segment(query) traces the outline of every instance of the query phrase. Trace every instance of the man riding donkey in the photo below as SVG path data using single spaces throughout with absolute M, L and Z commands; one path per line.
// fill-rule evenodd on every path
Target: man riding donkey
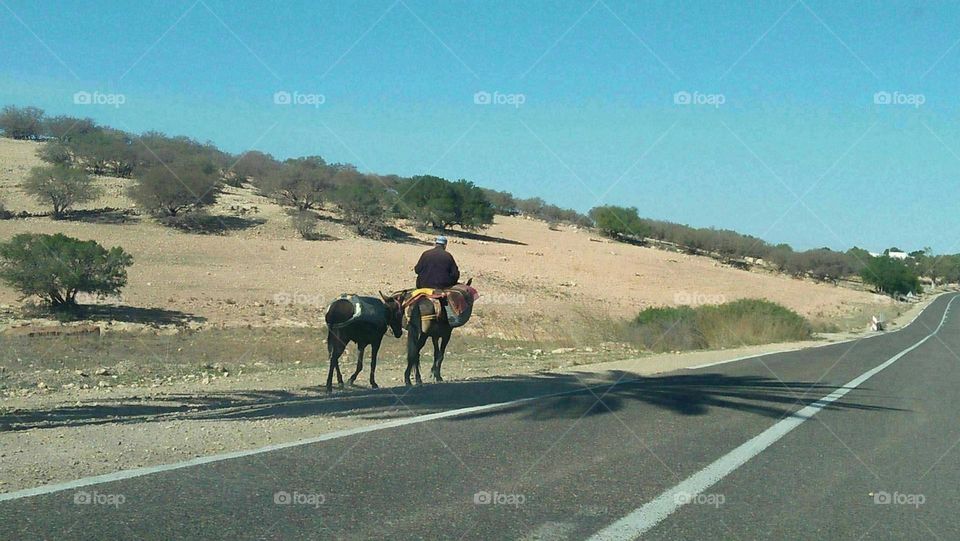
M 479 294 L 469 284 L 458 284 L 460 273 L 453 256 L 446 251 L 447 237 L 438 236 L 434 248 L 423 252 L 415 268 L 417 275 L 416 289 L 399 291 L 388 296 L 381 293 L 379 298 L 344 294 L 329 305 L 325 318 L 328 329 L 328 346 L 330 362 L 326 384 L 327 391 L 332 390 L 332 377 L 336 374 L 339 385 L 344 386 L 338 360 L 350 342 L 356 342 L 358 351 L 357 366 L 349 381 L 351 386 L 363 368 L 363 354 L 366 347 L 371 346 L 370 385 L 376 389 L 375 374 L 378 351 L 384 335 L 389 328 L 398 339 L 404 326 L 408 331 L 406 385 L 410 384 L 410 373 L 415 367 L 417 384 L 422 383 L 419 368 L 419 354 L 429 336 L 434 342 L 434 361 L 432 372 L 437 382 L 441 381 L 440 368 L 453 328 L 464 324 L 469 319 L 473 303 Z
M 436 238 L 434 247 L 422 253 L 414 269 L 417 275 L 416 290 L 402 292 L 405 326 L 408 332 L 407 351 L 408 365 L 404 375 L 406 384 L 411 385 L 410 376 L 414 370 L 417 384 L 422 383 L 419 366 L 420 352 L 429 337 L 434 347 L 434 361 L 431 371 L 436 381 L 443 381 L 440 373 L 445 351 L 453 329 L 466 323 L 470 316 L 474 300 L 478 297 L 477 291 L 471 287 L 471 279 L 465 284 L 459 284 L 460 273 L 455 259 L 447 250 L 447 238 L 441 235 Z
M 419 260 L 414 269 L 417 275 L 416 288 L 445 289 L 458 283 L 460 273 L 454 257 L 446 249 L 448 240 L 445 236 L 437 236 L 434 247 L 422 253 Z

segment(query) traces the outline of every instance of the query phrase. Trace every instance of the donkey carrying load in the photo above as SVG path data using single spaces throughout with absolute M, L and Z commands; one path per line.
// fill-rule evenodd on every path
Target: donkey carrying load
M 432 289 L 426 288 L 400 291 L 393 294 L 393 298 L 402 299 L 404 326 L 408 330 L 407 349 L 407 367 L 404 374 L 405 384 L 411 385 L 410 374 L 414 370 L 416 383 L 422 384 L 420 369 L 420 352 L 430 337 L 434 347 L 432 374 L 437 382 L 442 382 L 441 368 L 447 346 L 453 329 L 466 323 L 471 315 L 473 304 L 478 296 L 477 290 L 471 287 L 472 278 L 465 284 L 458 284 L 446 289 Z
M 399 298 L 385 296 L 380 292 L 380 298 L 351 295 L 344 295 L 332 302 L 326 311 L 325 318 L 328 329 L 327 345 L 330 357 L 326 388 L 328 392 L 332 390 L 332 378 L 335 370 L 339 386 L 343 389 L 343 380 L 339 365 L 339 359 L 350 341 L 357 343 L 358 355 L 356 370 L 349 379 L 351 386 L 363 368 L 363 357 L 366 346 L 371 345 L 370 376 L 371 388 L 379 388 L 374 379 L 378 352 L 384 335 L 389 327 L 396 338 L 402 337 L 402 310 Z

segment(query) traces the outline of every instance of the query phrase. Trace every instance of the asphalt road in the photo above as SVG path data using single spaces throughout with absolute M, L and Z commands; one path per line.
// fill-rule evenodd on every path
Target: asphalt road
M 426 385 L 400 397 L 360 395 L 377 409 L 385 397 L 411 412 L 439 411 L 559 392 L 558 396 L 484 409 L 241 457 L 0 502 L 0 539 L 542 539 L 659 539 L 960 539 L 960 356 L 960 301 L 943 317 L 954 296 L 942 296 L 906 329 L 868 339 L 644 378 L 613 372 L 605 384 L 587 389 L 573 376 L 544 376 L 502 381 L 500 385 Z

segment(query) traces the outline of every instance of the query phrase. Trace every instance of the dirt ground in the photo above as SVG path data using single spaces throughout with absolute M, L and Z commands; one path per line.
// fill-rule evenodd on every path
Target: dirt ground
M 186 234 L 160 226 L 147 217 L 128 216 L 128 223 L 110 223 L 116 215 L 93 216 L 71 221 L 54 221 L 44 217 L 0 221 L 0 240 L 21 232 L 59 232 L 111 246 L 121 246 L 135 258 L 122 298 L 108 301 L 122 306 L 112 319 L 166 323 L 193 321 L 195 326 L 320 326 L 322 311 L 330 300 L 345 292 L 372 293 L 411 287 L 414 279 L 412 267 L 432 237 L 401 225 L 401 241 L 385 242 L 359 238 L 329 215 L 321 222 L 320 231 L 327 240 L 309 241 L 298 239 L 279 206 L 248 188 L 229 188 L 211 212 L 224 218 L 232 229 L 223 235 Z M 680 304 L 717 303 L 749 297 L 770 299 L 815 320 L 842 319 L 845 315 L 874 313 L 890 305 L 887 297 L 770 274 L 746 271 L 724 266 L 713 259 L 606 241 L 575 227 L 550 228 L 543 222 L 515 217 L 497 217 L 495 225 L 479 233 L 451 233 L 450 250 L 458 260 L 464 278 L 471 277 L 482 295 L 470 324 L 462 332 L 478 336 L 526 340 L 569 337 L 586 321 L 631 317 L 645 307 Z M 18 188 L 28 168 L 40 163 L 33 155 L 38 143 L 0 139 L 0 197 L 11 211 L 45 211 Z M 105 196 L 81 208 L 131 209 L 132 203 L 122 194 L 129 180 L 99 177 Z M 0 286 L 0 329 L 14 323 L 10 312 L 19 306 L 17 293 Z

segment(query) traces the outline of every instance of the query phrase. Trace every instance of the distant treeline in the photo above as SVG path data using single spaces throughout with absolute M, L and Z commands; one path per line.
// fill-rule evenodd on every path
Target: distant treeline
M 318 210 L 333 207 L 358 234 L 379 239 L 387 234 L 394 219 L 410 219 L 426 228 L 441 230 L 454 226 L 475 230 L 492 224 L 494 215 L 522 215 L 543 220 L 553 225 L 564 223 L 598 230 L 601 235 L 626 242 L 643 243 L 651 239 L 696 254 L 709 255 L 729 262 L 756 264 L 762 259 L 767 267 L 792 275 L 832 281 L 858 275 L 878 290 L 892 294 L 919 292 L 919 274 L 938 282 L 960 282 L 960 256 L 933 256 L 928 250 L 915 253 L 906 261 L 872 257 L 859 247 L 841 253 L 826 248 L 797 252 L 787 244 L 772 245 L 758 238 L 728 230 L 701 228 L 639 217 L 636 207 L 598 206 L 586 214 L 547 203 L 539 197 L 524 199 L 507 192 L 481 188 L 464 179 L 453 181 L 429 175 L 406 177 L 359 172 L 352 164 L 328 163 L 320 156 L 309 156 L 279 160 L 256 149 L 236 155 L 221 151 L 214 143 L 149 131 L 138 135 L 96 124 L 92 119 L 63 116 L 49 117 L 39 108 L 7 106 L 0 113 L 0 129 L 5 137 L 43 142 L 37 155 L 49 165 L 32 170 L 24 188 L 41 201 L 50 204 L 55 218 L 65 216 L 71 206 L 97 197 L 88 175 L 105 175 L 137 179 L 127 194 L 144 210 L 156 216 L 161 223 L 186 228 L 202 222 L 203 208 L 213 204 L 225 186 L 240 186 L 247 183 L 286 206 L 296 229 L 306 238 L 314 237 Z M 0 202 L 0 217 L 11 215 Z

